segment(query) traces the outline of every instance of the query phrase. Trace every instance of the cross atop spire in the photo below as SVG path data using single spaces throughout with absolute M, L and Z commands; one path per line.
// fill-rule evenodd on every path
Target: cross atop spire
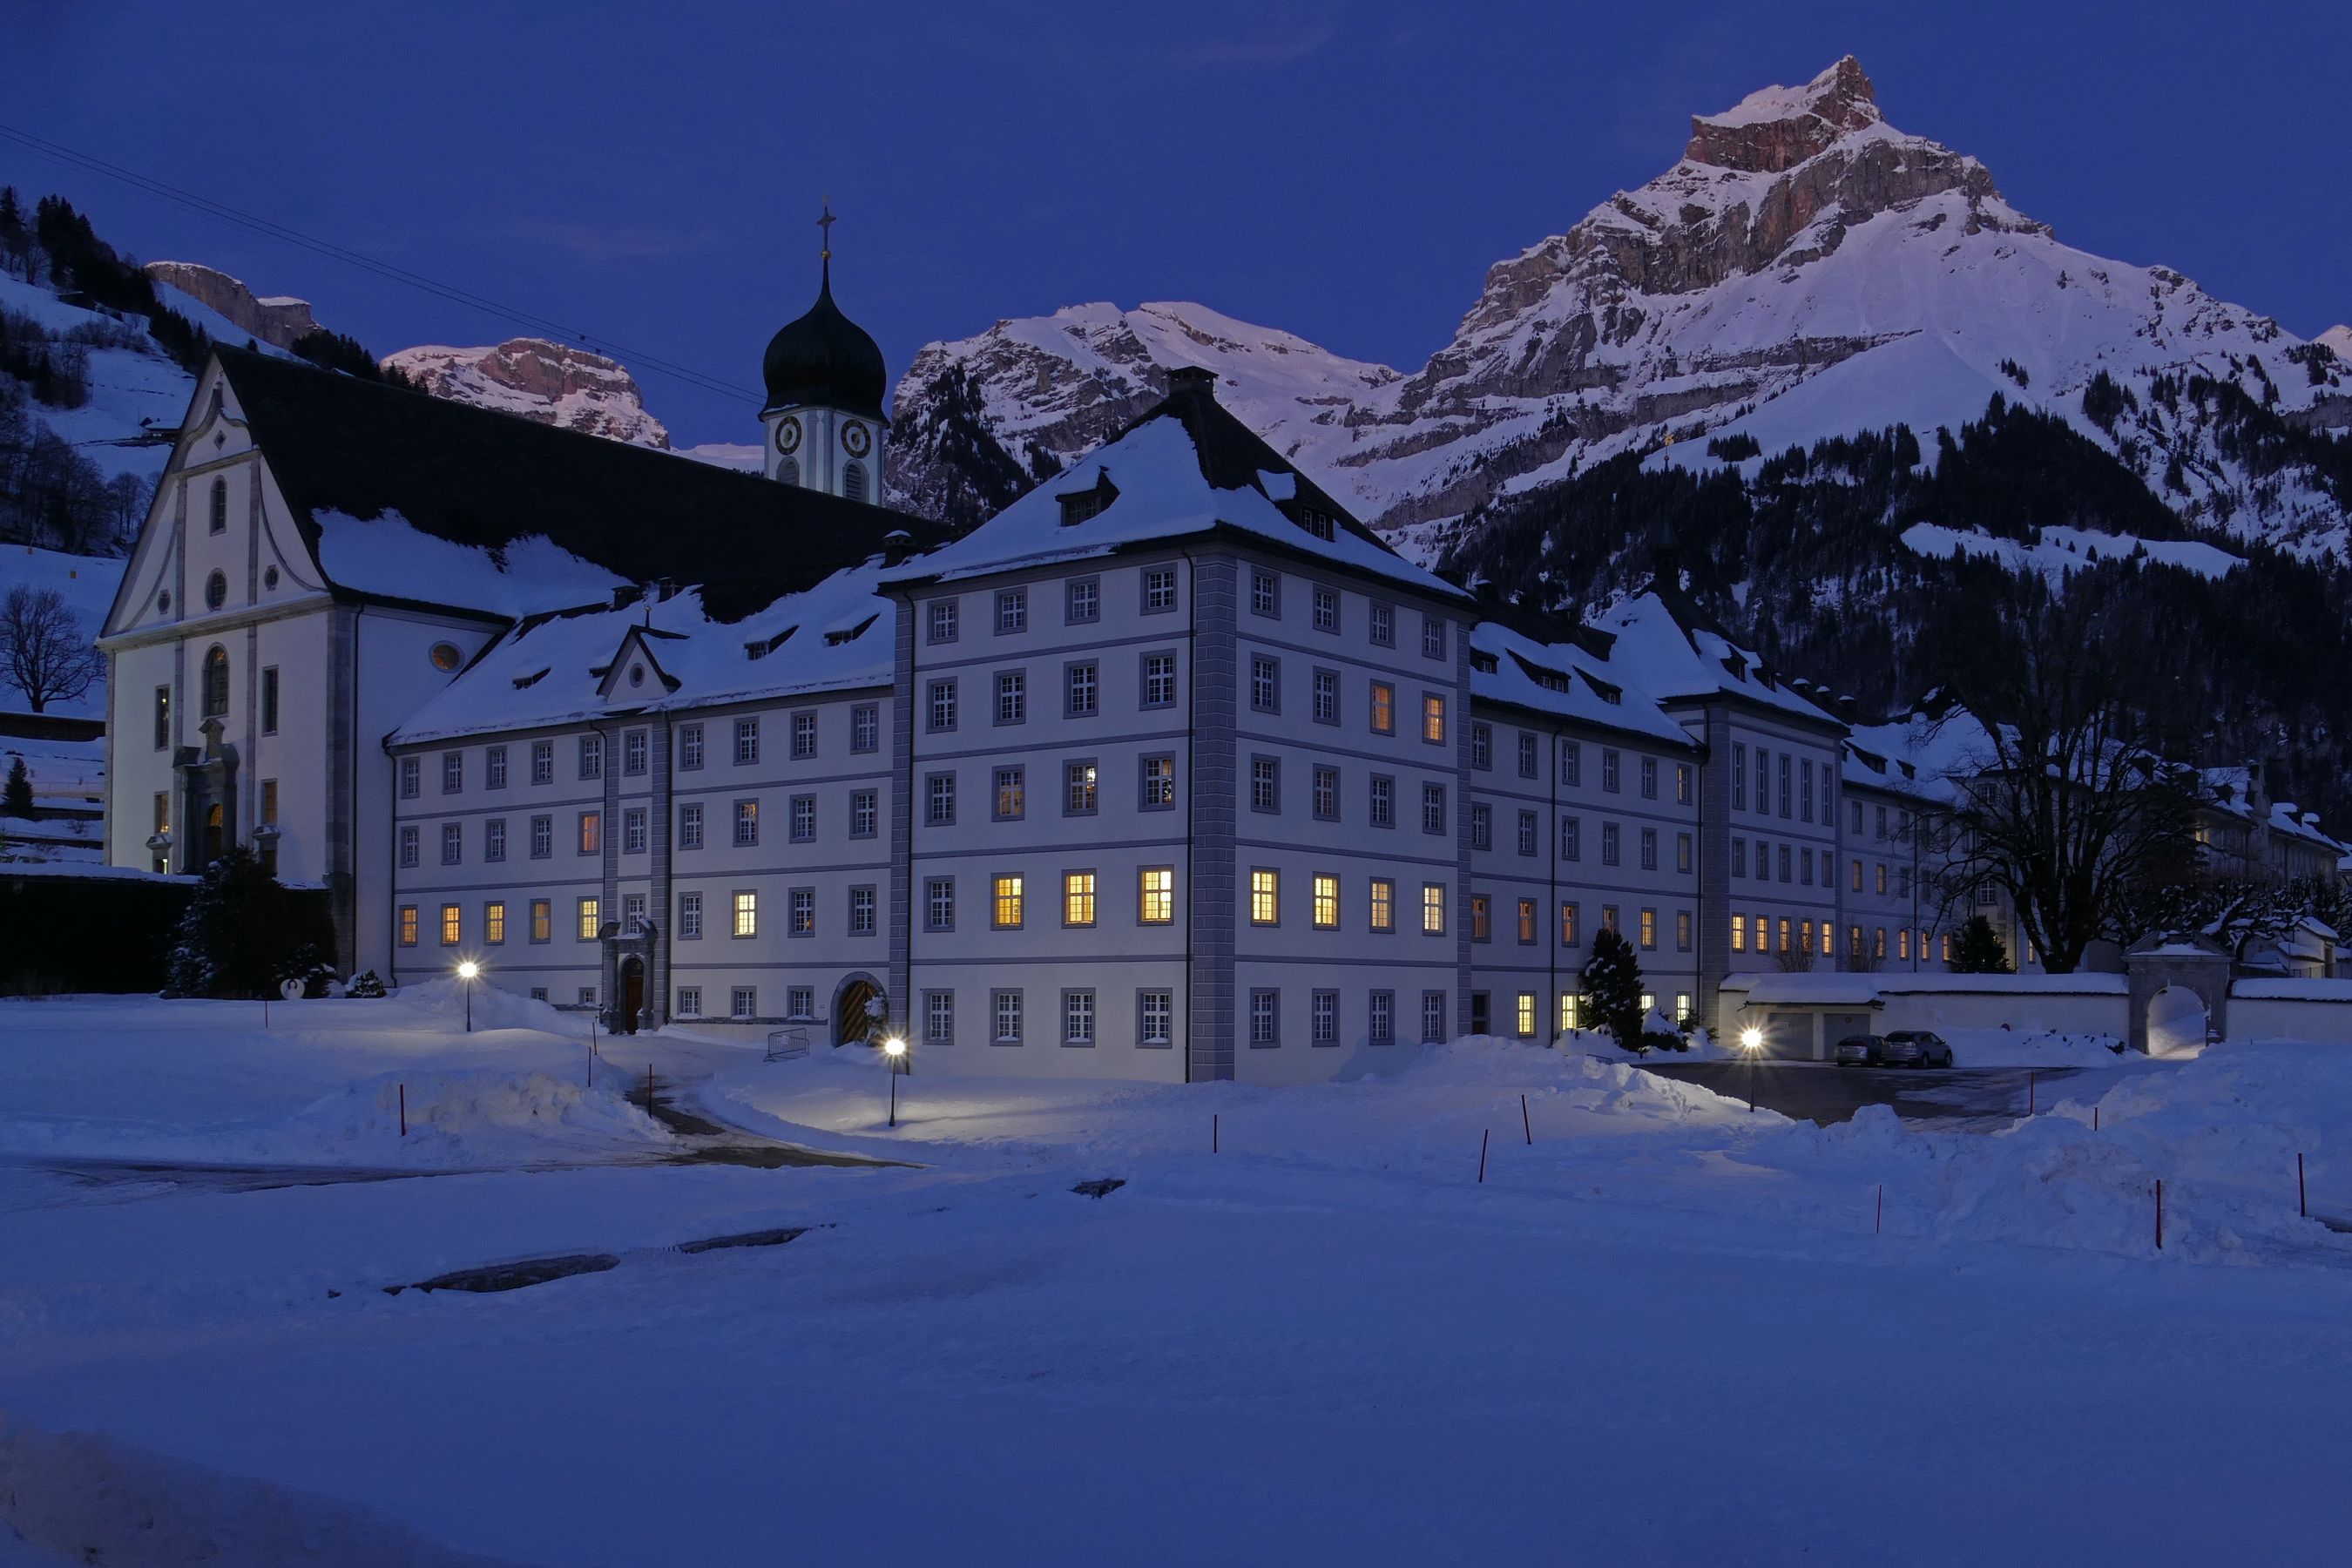
M 823 198 L 821 216 L 816 222 L 821 230 L 823 237 L 821 245 L 821 263 L 825 285 L 829 289 L 830 228 L 838 219 L 830 211 L 829 195 Z

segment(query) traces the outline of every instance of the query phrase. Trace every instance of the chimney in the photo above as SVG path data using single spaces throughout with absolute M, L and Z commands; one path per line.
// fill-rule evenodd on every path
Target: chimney
M 676 578 L 664 577 L 656 580 L 654 586 L 657 602 L 667 602 L 676 596 L 680 589 L 680 584 Z
M 623 584 L 614 586 L 612 593 L 612 608 L 615 610 L 623 609 L 637 603 L 645 597 L 646 590 L 642 584 Z
M 905 561 L 916 552 L 915 541 L 908 531 L 902 529 L 890 531 L 884 540 L 883 558 L 886 566 L 894 566 Z
M 1205 367 L 1196 366 L 1177 366 L 1168 372 L 1168 395 L 1172 398 L 1180 395 L 1195 395 L 1214 398 L 1214 384 L 1217 379 L 1216 373 Z

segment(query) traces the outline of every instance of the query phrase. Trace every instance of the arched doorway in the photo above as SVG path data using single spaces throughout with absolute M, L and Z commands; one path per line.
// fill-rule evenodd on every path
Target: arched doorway
M 2197 992 L 2182 984 L 2167 984 L 2148 1001 L 2147 1017 L 2147 1053 L 2154 1058 L 2182 1058 L 2198 1056 L 2206 1043 L 2208 1026 L 2207 1007 Z
M 646 966 L 643 957 L 633 954 L 623 960 L 620 968 L 620 994 L 614 1026 L 619 1033 L 633 1034 L 637 1031 L 645 1000 Z
M 870 1005 L 885 998 L 880 986 L 868 976 L 861 974 L 845 979 L 835 996 L 834 1009 L 835 1045 L 868 1044 L 881 1019 L 874 1014 Z

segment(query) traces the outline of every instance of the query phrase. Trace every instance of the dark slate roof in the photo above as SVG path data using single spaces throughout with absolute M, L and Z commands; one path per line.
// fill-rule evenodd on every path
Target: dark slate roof
M 703 586 L 706 607 L 730 620 L 884 549 L 887 535 L 903 531 L 919 549 L 945 541 L 948 529 L 927 520 L 664 453 L 242 349 L 220 346 L 215 352 L 313 555 L 320 534 L 315 514 L 336 510 L 364 521 L 395 511 L 425 534 L 489 551 L 537 534 L 613 574 L 643 584 L 667 578 Z
M 887 382 L 885 360 L 875 340 L 841 312 L 830 292 L 828 261 L 818 300 L 806 313 L 781 329 L 770 342 L 762 362 L 767 395 L 764 413 L 807 405 L 829 407 L 883 422 L 882 404 Z

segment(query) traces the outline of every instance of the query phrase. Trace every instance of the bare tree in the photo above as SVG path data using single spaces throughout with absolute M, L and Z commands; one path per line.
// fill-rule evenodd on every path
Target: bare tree
M 50 701 L 80 698 L 104 671 L 104 662 L 58 590 L 20 584 L 11 588 L 0 608 L 0 669 L 21 692 L 34 712 L 43 712 Z
M 2093 608 L 2071 605 L 2037 577 L 2018 585 L 2009 629 L 1953 680 L 1959 704 L 1984 731 L 1982 764 L 1957 779 L 1956 842 L 1943 870 L 1947 899 L 1962 901 L 1992 889 L 2006 895 L 2032 947 L 2051 973 L 2073 972 L 2096 940 L 2129 940 L 2152 887 L 2184 879 L 2193 861 L 2194 777 L 2168 759 L 2146 710 L 2135 701 L 2130 674 L 2100 645 Z

